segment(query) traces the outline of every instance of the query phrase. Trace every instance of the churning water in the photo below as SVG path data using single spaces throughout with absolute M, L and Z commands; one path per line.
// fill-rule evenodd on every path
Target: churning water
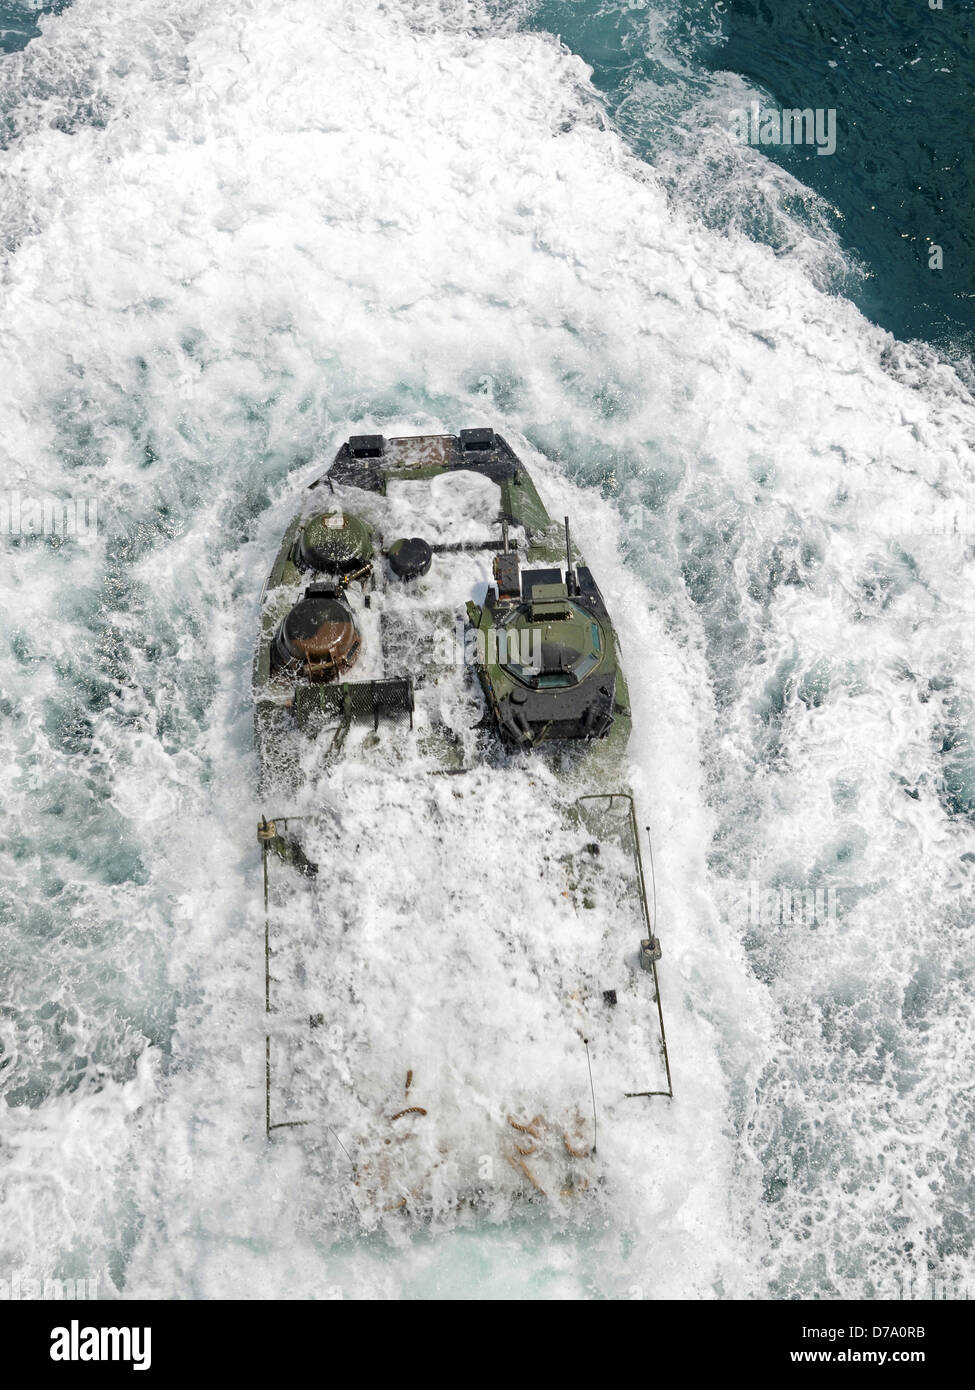
M 96 1278 L 122 1296 L 889 1297 L 929 1273 L 962 1284 L 972 1278 L 973 961 L 973 405 L 960 343 L 895 340 L 893 300 L 863 297 L 883 250 L 845 241 L 837 191 L 812 192 L 801 170 L 728 138 L 727 110 L 753 100 L 830 106 L 721 66 L 737 17 L 703 5 L 597 0 L 554 6 L 434 0 L 225 0 L 76 0 L 74 6 L 2 5 L 5 48 L 0 64 L 0 448 L 5 579 L 0 637 L 3 820 L 0 898 L 1 1277 Z M 588 1222 L 542 1209 L 420 1231 L 304 1225 L 307 1187 L 293 1146 L 263 1139 L 263 971 L 250 675 L 262 583 L 299 491 L 351 432 L 405 433 L 495 424 L 528 459 L 554 516 L 566 509 L 620 624 L 638 719 L 633 780 L 656 845 L 664 986 L 677 1100 L 647 1102 L 643 1145 L 624 1144 L 606 1196 Z M 74 530 L 37 521 L 71 501 Z

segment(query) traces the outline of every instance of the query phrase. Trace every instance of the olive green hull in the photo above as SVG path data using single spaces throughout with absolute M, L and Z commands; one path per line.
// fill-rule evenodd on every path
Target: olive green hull
M 657 977 L 659 948 L 640 846 L 641 830 L 625 782 L 631 716 L 616 632 L 596 580 L 562 525 L 553 523 L 524 467 L 499 435 L 472 432 L 407 440 L 353 439 L 311 489 L 282 540 L 265 588 L 254 674 L 256 731 L 265 814 L 260 823 L 265 915 L 265 1129 L 269 1138 L 300 1137 L 308 1166 L 369 1225 L 403 1213 L 437 1220 L 459 1205 L 496 1210 L 499 1200 L 574 1203 L 600 1190 L 592 1105 L 597 1085 L 608 1124 L 616 1106 L 672 1092 Z M 362 650 L 353 667 L 332 681 L 281 658 L 283 623 L 309 595 L 328 589 L 347 602 Z M 306 562 L 328 549 L 329 529 L 342 537 L 341 571 L 317 572 Z

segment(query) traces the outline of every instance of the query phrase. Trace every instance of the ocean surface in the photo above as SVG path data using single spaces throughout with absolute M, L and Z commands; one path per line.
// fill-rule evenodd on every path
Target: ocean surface
M 975 797 L 973 270 L 971 95 L 975 76 L 972 6 L 603 0 L 538 4 L 500 0 L 151 0 L 0 3 L 0 706 L 3 825 L 0 835 L 0 1294 L 16 1280 L 87 1279 L 117 1297 L 887 1298 L 973 1291 Z M 654 840 L 675 1101 L 647 1104 L 645 1147 L 618 1165 L 589 1218 L 541 1208 L 423 1229 L 401 1222 L 370 1232 L 302 1220 L 309 1195 L 292 1147 L 263 1139 L 263 977 L 250 672 L 262 584 L 298 494 L 351 432 L 452 430 L 492 423 L 531 460 L 553 515 L 568 511 L 618 618 L 637 708 L 636 788 Z M 835 111 L 836 151 L 734 139 L 731 117 L 752 108 Z M 39 519 L 50 501 L 74 506 L 75 534 L 49 534 Z

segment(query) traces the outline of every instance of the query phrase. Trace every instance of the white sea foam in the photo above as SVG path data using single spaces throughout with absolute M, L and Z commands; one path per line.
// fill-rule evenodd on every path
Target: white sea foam
M 3 948 L 11 984 L 2 1035 L 10 1121 L 2 1138 L 3 1193 L 22 1215 L 4 1226 L 2 1265 L 39 1274 L 103 1272 L 119 1291 L 163 1296 L 512 1294 L 532 1297 L 861 1293 L 919 1251 L 954 1271 L 968 1259 L 969 951 L 972 832 L 970 550 L 942 517 L 972 502 L 972 402 L 949 368 L 893 341 L 816 285 L 817 242 L 792 258 L 698 221 L 694 178 L 660 181 L 607 126 L 581 63 L 557 43 L 467 7 L 234 0 L 217 12 L 196 0 L 78 1 L 0 71 L 12 132 L 1 161 L 0 419 L 4 486 L 37 495 L 98 497 L 100 536 L 86 547 L 9 540 L 0 684 L 6 741 Z M 351 431 L 405 432 L 494 423 L 525 453 L 555 516 L 566 511 L 619 620 L 637 719 L 635 790 L 654 834 L 676 1103 L 656 1102 L 606 1140 L 614 1172 L 609 1207 L 589 1229 L 546 1218 L 403 1239 L 401 1248 L 302 1225 L 309 1197 L 297 1150 L 263 1141 L 263 991 L 249 679 L 261 584 L 299 492 Z M 740 886 L 754 880 L 840 884 L 841 917 L 815 932 L 757 931 L 739 914 Z

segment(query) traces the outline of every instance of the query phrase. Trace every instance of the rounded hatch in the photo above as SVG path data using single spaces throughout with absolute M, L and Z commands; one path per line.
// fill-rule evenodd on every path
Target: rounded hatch
M 278 626 L 273 643 L 274 664 L 278 667 L 298 666 L 302 673 L 312 679 L 327 680 L 335 678 L 351 666 L 358 655 L 360 642 L 351 610 L 341 596 L 334 592 L 315 593 L 310 590 L 291 610 Z
M 368 566 L 373 556 L 372 532 L 369 526 L 356 516 L 340 512 L 329 512 L 312 517 L 303 528 L 297 545 L 297 560 L 305 566 L 326 573 L 349 575 Z
M 393 542 L 387 553 L 390 566 L 395 576 L 404 581 L 412 580 L 421 577 L 429 571 L 432 561 L 432 549 L 426 541 L 417 537 L 407 539 L 402 538 Z

